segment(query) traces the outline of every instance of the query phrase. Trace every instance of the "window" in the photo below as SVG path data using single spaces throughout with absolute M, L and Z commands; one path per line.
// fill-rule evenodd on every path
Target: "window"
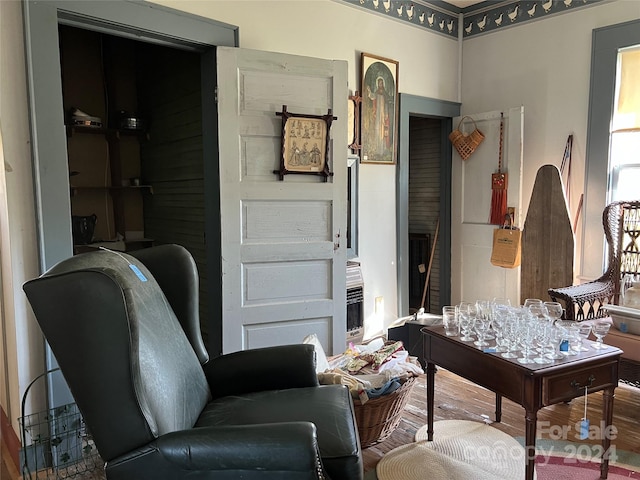
M 640 192 L 637 187 L 640 183 L 640 158 L 637 153 L 640 149 L 640 90 L 636 87 L 640 81 L 640 45 L 622 50 L 617 54 L 616 83 L 616 91 L 611 133 L 611 142 L 609 162 L 610 166 L 610 181 L 608 195 L 608 200 L 637 200 L 640 196 Z
M 640 19 L 595 29 L 592 38 L 592 54 L 586 158 L 586 180 L 582 214 L 582 233 L 579 264 L 579 280 L 584 281 L 593 280 L 602 274 L 605 261 L 605 244 L 602 223 L 602 214 L 604 207 L 612 200 L 615 181 L 616 195 L 623 196 L 623 190 L 633 174 L 637 175 L 638 170 L 637 159 L 632 159 L 631 163 L 625 162 L 621 150 L 627 151 L 627 145 L 632 132 L 614 131 L 612 120 L 619 106 L 616 101 L 618 89 L 621 77 L 618 73 L 620 53 L 634 50 L 640 46 Z

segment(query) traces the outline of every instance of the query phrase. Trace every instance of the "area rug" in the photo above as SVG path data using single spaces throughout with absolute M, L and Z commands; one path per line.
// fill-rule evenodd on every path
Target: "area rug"
M 599 479 L 601 447 L 599 444 L 579 443 L 560 440 L 537 439 L 536 444 L 536 468 L 538 480 L 592 480 Z M 615 441 L 612 445 L 608 479 L 612 480 L 627 479 L 640 479 L 640 455 L 615 448 Z M 518 436 L 519 443 L 523 444 L 524 439 Z
M 420 429 L 416 435 L 416 442 L 399 447 L 386 454 L 377 465 L 376 472 L 378 480 L 423 480 L 427 478 L 434 480 L 512 480 L 525 477 L 525 450 L 514 438 L 484 423 L 461 420 L 445 420 L 434 423 L 434 442 L 426 442 L 426 429 Z
M 590 460 L 560 456 L 536 455 L 536 466 L 537 480 L 595 480 L 600 478 L 600 465 L 599 461 L 590 461 Z M 608 480 L 636 479 L 640 479 L 640 473 L 615 465 L 609 465 Z
M 368 480 L 452 480 L 511 480 L 524 478 L 525 451 L 522 445 L 522 438 L 516 439 L 485 423 L 462 420 L 446 420 L 434 422 L 434 442 L 427 442 L 426 426 L 416 432 L 416 442 L 396 448 L 385 455 L 378 464 L 375 471 L 370 472 L 364 477 Z M 587 446 L 558 442 L 537 440 L 536 480 L 597 480 L 600 474 L 599 448 L 593 448 L 586 452 Z M 640 467 L 639 456 L 625 452 L 617 452 L 618 463 L 610 463 L 608 480 L 640 479 Z

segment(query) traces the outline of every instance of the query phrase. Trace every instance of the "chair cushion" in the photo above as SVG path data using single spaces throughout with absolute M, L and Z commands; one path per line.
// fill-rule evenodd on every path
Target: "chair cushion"
M 356 423 L 353 414 L 351 395 L 346 387 L 339 385 L 324 385 L 319 387 L 299 388 L 251 393 L 239 396 L 229 396 L 216 399 L 207 405 L 196 423 L 196 427 L 230 425 L 243 425 L 300 421 L 308 421 L 316 425 L 320 454 L 325 468 L 333 480 L 360 478 L 362 469 L 359 453 L 360 449 Z

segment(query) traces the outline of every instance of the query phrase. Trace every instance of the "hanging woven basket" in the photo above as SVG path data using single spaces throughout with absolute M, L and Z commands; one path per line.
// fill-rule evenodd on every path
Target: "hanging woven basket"
M 464 161 L 477 149 L 477 148 L 485 138 L 483 133 L 478 129 L 474 119 L 468 116 L 463 116 L 460 120 L 457 128 L 449 134 L 449 139 L 456 150 Z M 465 118 L 470 119 L 474 126 L 474 130 L 468 135 L 463 134 L 460 130 L 461 125 Z

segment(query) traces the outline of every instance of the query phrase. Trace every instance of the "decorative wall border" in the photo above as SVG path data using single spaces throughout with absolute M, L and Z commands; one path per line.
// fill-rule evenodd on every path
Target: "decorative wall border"
M 463 39 L 493 31 L 510 26 L 540 19 L 551 15 L 568 12 L 607 0 L 506 0 L 502 2 L 484 2 L 461 10 L 445 1 L 403 0 L 338 0 L 345 3 L 407 23 L 454 39 L 458 39 L 459 19 L 459 12 L 463 13 Z
M 371 12 L 381 14 L 413 25 L 452 38 L 457 39 L 458 35 L 458 14 L 447 10 L 439 6 L 418 0 L 339 0 L 341 1 L 367 10 Z
M 472 36 L 497 30 L 505 27 L 528 22 L 556 14 L 570 12 L 605 0 L 522 0 L 504 2 L 498 6 L 488 7 L 463 14 L 463 38 L 467 38 Z

